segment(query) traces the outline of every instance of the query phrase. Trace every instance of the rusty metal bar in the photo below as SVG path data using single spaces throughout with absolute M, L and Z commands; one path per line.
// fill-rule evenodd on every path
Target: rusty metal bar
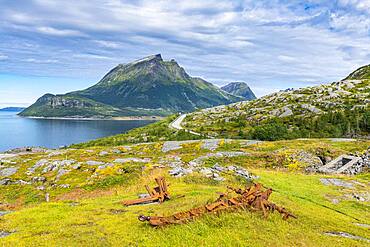
M 164 177 L 158 177 L 160 178 L 155 178 L 155 180 L 158 186 L 152 189 L 147 185 L 145 185 L 145 188 L 150 196 L 142 198 L 131 200 L 122 201 L 123 205 L 128 206 L 138 204 L 142 204 L 146 203 L 157 202 L 157 201 L 161 203 L 166 200 L 170 199 L 169 193 L 168 190 L 168 185 L 167 185 Z
M 230 211 L 250 209 L 256 211 L 261 211 L 266 218 L 271 210 L 271 212 L 276 211 L 282 215 L 284 220 L 287 220 L 289 217 L 296 218 L 296 216 L 289 212 L 284 208 L 276 205 L 268 200 L 272 192 L 272 189 L 263 190 L 262 184 L 257 183 L 243 189 L 236 189 L 229 187 L 228 188 L 237 195 L 228 199 L 227 194 L 221 194 L 219 198 L 215 202 L 199 207 L 191 209 L 187 211 L 181 212 L 168 216 L 145 216 L 141 215 L 137 218 L 141 221 L 148 221 L 153 226 L 162 226 L 170 224 L 182 224 L 208 213 L 218 213 L 224 211 Z

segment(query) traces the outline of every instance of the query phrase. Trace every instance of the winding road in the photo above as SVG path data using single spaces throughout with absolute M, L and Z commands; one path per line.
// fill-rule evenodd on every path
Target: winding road
M 180 130 L 184 130 L 189 133 L 200 136 L 203 136 L 199 133 L 195 132 L 191 130 L 185 129 L 181 126 L 182 121 L 186 118 L 187 114 L 183 114 L 178 117 L 172 122 L 169 125 L 170 128 Z

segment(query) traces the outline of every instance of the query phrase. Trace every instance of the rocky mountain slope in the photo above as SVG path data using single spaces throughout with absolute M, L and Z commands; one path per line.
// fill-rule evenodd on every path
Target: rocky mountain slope
M 38 99 L 37 102 L 22 112 L 20 115 L 25 116 L 64 117 L 87 117 L 98 116 L 107 117 L 111 116 L 166 115 L 176 112 L 188 112 L 196 109 L 203 108 L 240 101 L 242 98 L 227 93 L 208 82 L 200 78 L 195 78 L 188 75 L 183 68 L 179 66 L 175 60 L 168 61 L 164 61 L 159 53 L 130 63 L 118 65 L 107 74 L 95 85 L 84 90 L 69 93 L 62 95 L 57 95 L 47 94 Z
M 272 136 L 277 135 L 277 139 L 315 136 L 319 137 L 330 136 L 369 135 L 370 129 L 369 125 L 370 117 L 369 105 L 370 101 L 370 91 L 369 66 L 365 66 L 352 73 L 344 80 L 324 85 L 282 91 L 265 96 L 256 100 L 240 102 L 225 106 L 220 106 L 201 110 L 191 114 L 185 119 L 184 126 L 195 131 L 216 136 L 222 135 L 227 136 L 240 136 L 270 139 L 269 137 L 256 135 L 256 131 Z
M 361 67 L 353 72 L 348 76 L 343 80 L 357 80 L 370 79 L 370 65 L 366 65 L 366 66 Z
M 223 90 L 231 94 L 238 96 L 240 96 L 247 100 L 251 100 L 256 99 L 256 97 L 255 95 L 248 85 L 244 82 L 232 82 L 220 88 Z

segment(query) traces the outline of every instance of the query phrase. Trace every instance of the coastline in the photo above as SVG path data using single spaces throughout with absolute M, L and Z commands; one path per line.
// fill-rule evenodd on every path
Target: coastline
M 106 118 L 92 117 L 87 118 L 81 117 L 45 117 L 25 116 L 21 116 L 17 115 L 22 118 L 39 119 L 58 120 L 70 120 L 87 121 L 106 120 L 122 121 L 139 120 L 147 121 L 150 120 L 156 121 L 164 119 L 166 117 L 156 116 L 131 116 L 111 117 Z

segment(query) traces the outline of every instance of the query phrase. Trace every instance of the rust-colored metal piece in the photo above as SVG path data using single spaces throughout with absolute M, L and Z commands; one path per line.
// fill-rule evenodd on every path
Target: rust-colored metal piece
M 216 214 L 220 212 L 241 210 L 242 209 L 246 209 L 258 211 L 262 211 L 265 217 L 267 217 L 269 212 L 277 211 L 282 215 L 284 220 L 286 220 L 290 217 L 295 218 L 297 217 L 286 210 L 286 209 L 268 201 L 269 197 L 272 193 L 272 189 L 263 190 L 263 185 L 258 183 L 247 187 L 244 189 L 227 187 L 227 188 L 237 196 L 229 198 L 228 194 L 221 194 L 219 198 L 215 202 L 186 211 L 177 213 L 170 216 L 145 216 L 141 215 L 137 218 L 141 221 L 148 221 L 153 226 L 162 226 L 170 224 L 179 224 L 187 222 L 208 213 L 214 213 Z
M 168 185 L 166 182 L 164 177 L 158 177 L 160 178 L 155 178 L 155 180 L 158 186 L 151 189 L 148 185 L 144 185 L 149 195 L 148 197 L 141 198 L 137 199 L 124 201 L 122 202 L 125 206 L 129 206 L 131 205 L 149 203 L 153 202 L 157 202 L 157 201 L 161 203 L 166 200 L 170 199 L 170 196 L 168 190 Z

